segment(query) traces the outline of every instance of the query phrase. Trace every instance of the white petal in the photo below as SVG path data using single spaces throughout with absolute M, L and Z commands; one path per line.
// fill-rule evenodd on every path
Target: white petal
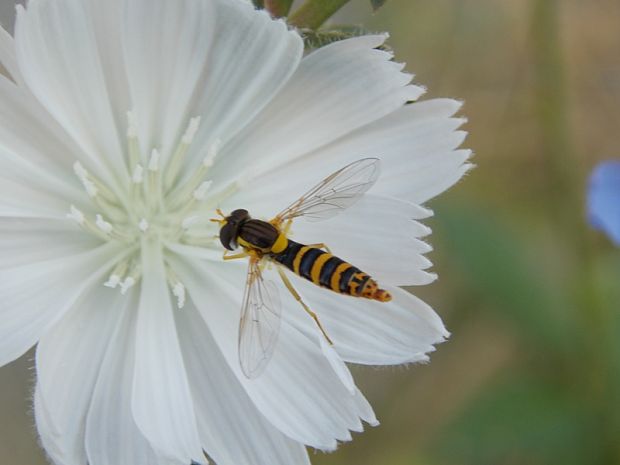
M 117 175 L 127 177 L 120 136 L 111 106 L 93 25 L 94 18 L 88 14 L 88 5 L 79 0 L 38 0 L 29 2 L 27 10 L 18 5 L 15 38 L 17 56 L 20 69 L 28 86 L 42 104 L 76 142 L 90 161 L 91 168 L 110 186 L 118 190 Z
M 337 441 L 351 440 L 350 430 L 359 431 L 363 429 L 360 417 L 365 414 L 355 395 L 351 395 L 334 371 L 320 349 L 315 334 L 310 339 L 288 324 L 282 326 L 274 355 L 265 372 L 257 379 L 249 380 L 243 376 L 239 367 L 237 347 L 237 336 L 243 284 L 245 279 L 245 266 L 193 262 L 189 263 L 170 257 L 169 261 L 188 289 L 191 298 L 199 310 L 227 362 L 260 412 L 275 426 L 290 438 L 319 449 L 332 450 L 337 446 Z M 298 308 L 285 308 L 283 312 L 303 311 Z
M 293 275 L 292 280 L 300 293 L 307 303 L 318 315 L 328 334 L 334 343 L 335 350 L 348 362 L 373 365 L 388 365 L 424 361 L 428 360 L 427 353 L 434 351 L 433 345 L 444 341 L 449 335 L 438 316 L 429 306 L 413 295 L 397 287 L 385 286 L 393 296 L 393 300 L 386 303 L 340 295 L 318 287 Z M 299 320 L 299 315 L 291 312 L 289 317 Z
M 386 36 L 366 36 L 337 42 L 319 49 L 305 58 L 289 82 L 263 112 L 258 119 L 238 136 L 228 149 L 234 154 L 234 163 L 229 163 L 226 167 L 227 172 L 252 169 L 252 175 L 256 170 L 266 171 L 276 165 L 310 152 L 394 111 L 408 101 L 417 99 L 423 91 L 420 87 L 410 86 L 411 75 L 401 73 L 402 66 L 391 61 L 391 54 L 375 49 L 385 41 Z
M 125 308 L 115 312 L 116 325 L 108 340 L 107 350 L 100 366 L 100 371 L 94 390 L 85 428 L 85 439 L 89 465 L 108 465 L 112 464 L 125 465 L 188 465 L 184 462 L 167 460 L 157 454 L 138 428 L 132 416 L 131 404 L 135 357 L 134 337 L 136 321 L 135 308 L 138 299 L 128 294 Z M 153 403 L 152 407 L 155 411 L 160 406 Z
M 140 129 L 139 138 L 144 150 L 149 150 L 154 147 L 163 147 L 162 152 L 167 157 L 192 116 L 201 116 L 188 114 L 188 102 L 192 99 L 203 76 L 214 32 L 214 9 L 210 0 L 189 0 L 179 1 L 159 0 L 133 0 L 125 2 L 123 19 L 123 46 L 132 100 Z
M 376 157 L 381 159 L 381 176 L 370 192 L 404 199 L 420 205 L 450 187 L 462 177 L 472 166 L 466 161 L 471 155 L 471 150 L 456 150 L 467 133 L 456 130 L 465 120 L 451 117 L 460 106 L 459 102 L 448 99 L 436 99 L 407 105 L 380 120 L 370 124 L 325 147 L 253 179 L 250 185 L 261 186 L 260 192 L 247 189 L 235 202 L 246 201 L 282 208 L 328 174 L 355 160 L 366 157 Z M 301 179 L 308 179 L 307 186 L 299 186 Z
M 304 446 L 286 437 L 269 423 L 257 409 L 229 367 L 204 322 L 193 305 L 190 304 L 176 314 L 184 356 L 187 366 L 198 415 L 198 421 L 204 448 L 213 460 L 219 465 L 249 465 L 258 464 L 281 465 L 309 465 L 308 457 Z
M 86 463 L 85 436 L 86 415 L 90 405 L 94 388 L 106 350 L 115 346 L 112 337 L 124 314 L 135 307 L 135 300 L 102 286 L 98 286 L 88 295 L 81 299 L 65 317 L 41 338 L 38 345 L 36 361 L 37 373 L 37 394 L 39 398 L 34 408 L 45 408 L 37 422 L 37 426 L 46 448 L 52 457 L 59 455 L 64 458 L 62 463 L 81 464 Z M 115 432 L 110 426 L 109 432 Z
M 76 228 L 75 224 L 68 221 L 50 221 L 31 219 L 16 219 L 0 218 L 0 269 L 16 267 L 22 265 L 73 255 L 95 248 L 100 242 L 93 237 Z
M 9 72 L 10 76 L 16 83 L 21 84 L 23 81 L 17 62 L 15 51 L 14 39 L 4 28 L 0 26 L 0 64 Z
M 297 33 L 289 30 L 286 24 L 280 20 L 273 21 L 265 11 L 256 11 L 252 5 L 235 0 L 217 0 L 217 16 L 215 38 L 209 53 L 208 64 L 202 85 L 198 91 L 190 108 L 193 114 L 202 116 L 202 122 L 193 146 L 198 150 L 194 152 L 195 161 L 200 162 L 205 155 L 204 150 L 220 138 L 224 144 L 215 163 L 229 156 L 225 144 L 258 115 L 263 118 L 261 111 L 285 84 L 299 65 L 303 51 L 303 42 Z M 220 168 L 227 169 L 228 160 Z
M 316 243 L 326 243 L 333 254 L 352 263 L 378 280 L 380 284 L 405 285 L 422 285 L 433 281 L 436 275 L 424 271 L 432 265 L 423 255 L 431 250 L 429 245 L 415 237 L 431 231 L 413 219 L 420 212 L 419 207 L 400 200 L 366 194 L 358 203 L 338 216 L 325 222 L 308 222 L 301 219 L 293 226 L 294 240 L 309 244 Z
M 17 358 L 34 345 L 46 330 L 66 313 L 86 291 L 99 282 L 112 265 L 122 256 L 118 245 L 107 244 L 91 251 L 67 257 L 32 263 L 0 270 L 0 298 L 2 302 L 0 309 L 0 366 Z
M 199 461 L 202 456 L 194 409 L 173 317 L 174 310 L 169 295 L 161 248 L 157 242 L 145 238 L 142 247 L 142 267 L 143 273 L 135 342 L 135 367 L 133 384 L 132 407 L 134 418 L 141 431 L 158 453 L 167 458 L 187 463 L 193 459 Z

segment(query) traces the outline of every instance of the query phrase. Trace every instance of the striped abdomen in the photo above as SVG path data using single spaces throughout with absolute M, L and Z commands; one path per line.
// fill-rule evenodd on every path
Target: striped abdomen
M 282 253 L 272 254 L 272 258 L 288 268 L 296 274 L 318 285 L 332 290 L 339 293 L 382 301 L 391 301 L 391 295 L 386 291 L 379 288 L 377 282 L 366 273 L 356 267 L 333 255 L 320 249 L 303 245 L 289 239 L 287 247 Z

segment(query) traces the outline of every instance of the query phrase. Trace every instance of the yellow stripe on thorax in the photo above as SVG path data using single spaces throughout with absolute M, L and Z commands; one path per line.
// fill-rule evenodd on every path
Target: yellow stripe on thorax
M 320 285 L 320 274 L 322 269 L 324 265 L 332 256 L 332 255 L 328 253 L 324 253 L 316 258 L 316 259 L 312 266 L 311 273 L 311 278 L 314 284 Z
M 352 267 L 352 265 L 348 263 L 344 262 L 339 265 L 331 276 L 331 280 L 330 285 L 331 285 L 331 289 L 337 292 L 340 292 L 340 283 L 341 275 L 348 269 Z
M 272 252 L 277 254 L 282 252 L 287 248 L 288 244 L 288 240 L 285 234 L 282 233 L 281 232 L 275 242 L 271 248 L 271 252 Z
M 301 261 L 304 255 L 307 251 L 311 249 L 311 247 L 305 246 L 303 246 L 298 252 L 294 259 L 293 264 L 293 270 L 298 276 L 300 273 L 300 269 Z

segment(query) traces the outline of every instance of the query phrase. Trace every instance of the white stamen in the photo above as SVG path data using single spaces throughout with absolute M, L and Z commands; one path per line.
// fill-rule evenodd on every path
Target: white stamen
M 84 214 L 73 205 L 71 205 L 70 209 L 70 213 L 67 214 L 67 218 L 72 219 L 79 225 L 83 225 L 84 223 L 85 217 L 84 219 Z
M 76 175 L 82 181 L 88 177 L 88 172 L 79 161 L 77 161 L 73 164 L 73 168 Z
M 137 164 L 135 167 L 132 177 L 132 180 L 134 184 L 139 184 L 143 182 L 143 179 L 144 169 L 141 164 Z
M 131 276 L 129 276 L 120 284 L 121 290 L 121 294 L 124 295 L 126 294 L 128 290 L 136 284 L 136 280 Z
M 127 114 L 128 120 L 128 124 L 127 137 L 132 138 L 136 138 L 138 134 L 138 126 L 137 117 L 134 111 L 128 111 Z
M 212 183 L 212 181 L 206 181 L 201 183 L 199 187 L 195 190 L 194 189 L 193 195 L 194 199 L 199 200 L 203 200 Z
M 153 149 L 151 153 L 151 156 L 148 165 L 148 170 L 152 172 L 155 172 L 159 170 L 159 166 L 160 154 L 158 150 L 157 149 Z
M 82 178 L 83 185 L 89 197 L 93 198 L 97 196 L 98 192 L 98 189 L 94 183 L 90 180 L 86 178 L 84 178 L 83 180 Z
M 109 234 L 111 233 L 113 229 L 112 225 L 108 222 L 104 220 L 100 214 L 96 214 L 96 224 L 98 228 L 104 232 L 104 233 Z
M 182 222 L 182 228 L 186 230 L 188 230 L 189 229 L 200 221 L 200 217 L 198 216 L 189 216 L 191 217 L 186 217 Z
M 214 163 L 216 157 L 217 157 L 219 149 L 221 145 L 221 139 L 217 138 L 214 142 L 210 147 L 203 161 L 203 166 L 206 168 L 210 168 Z
M 186 302 L 186 291 L 185 287 L 182 283 L 178 282 L 174 285 L 174 286 L 172 290 L 174 296 L 177 297 L 177 306 L 180 310 L 181 309 L 183 308 Z
M 187 129 L 182 139 L 182 143 L 187 145 L 191 144 L 195 136 L 199 126 L 202 117 L 195 117 L 191 119 Z
M 104 286 L 114 289 L 115 288 L 120 284 L 121 280 L 121 276 L 120 276 L 116 274 L 112 274 L 109 278 L 107 282 L 104 283 Z
M 142 218 L 138 225 L 139 229 L 144 233 L 148 230 L 149 226 L 149 225 L 148 221 L 144 218 Z

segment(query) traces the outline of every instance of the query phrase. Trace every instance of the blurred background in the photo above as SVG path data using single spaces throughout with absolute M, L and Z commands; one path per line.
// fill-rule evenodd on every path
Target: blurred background
M 453 336 L 437 350 L 428 366 L 353 369 L 381 422 L 332 454 L 311 454 L 315 465 L 515 465 L 519 464 L 620 465 L 620 254 L 602 234 L 589 230 L 584 209 L 588 173 L 599 160 L 620 156 L 620 2 L 613 0 L 390 0 L 374 15 L 367 0 L 352 0 L 331 22 L 359 24 L 372 31 L 389 31 L 397 60 L 407 62 L 407 67 L 429 90 L 427 97 L 454 97 L 466 101 L 462 114 L 469 117 L 467 147 L 474 149 L 477 167 L 465 180 L 429 205 L 437 213 L 429 222 L 435 233 L 429 238 L 436 250 L 430 254 L 440 279 L 432 285 L 412 290 L 438 310 Z M 46 463 L 37 445 L 31 413 L 32 354 L 0 370 L 0 464 L 39 465 Z M 8 28 L 14 0 L 0 0 L 0 17 Z

